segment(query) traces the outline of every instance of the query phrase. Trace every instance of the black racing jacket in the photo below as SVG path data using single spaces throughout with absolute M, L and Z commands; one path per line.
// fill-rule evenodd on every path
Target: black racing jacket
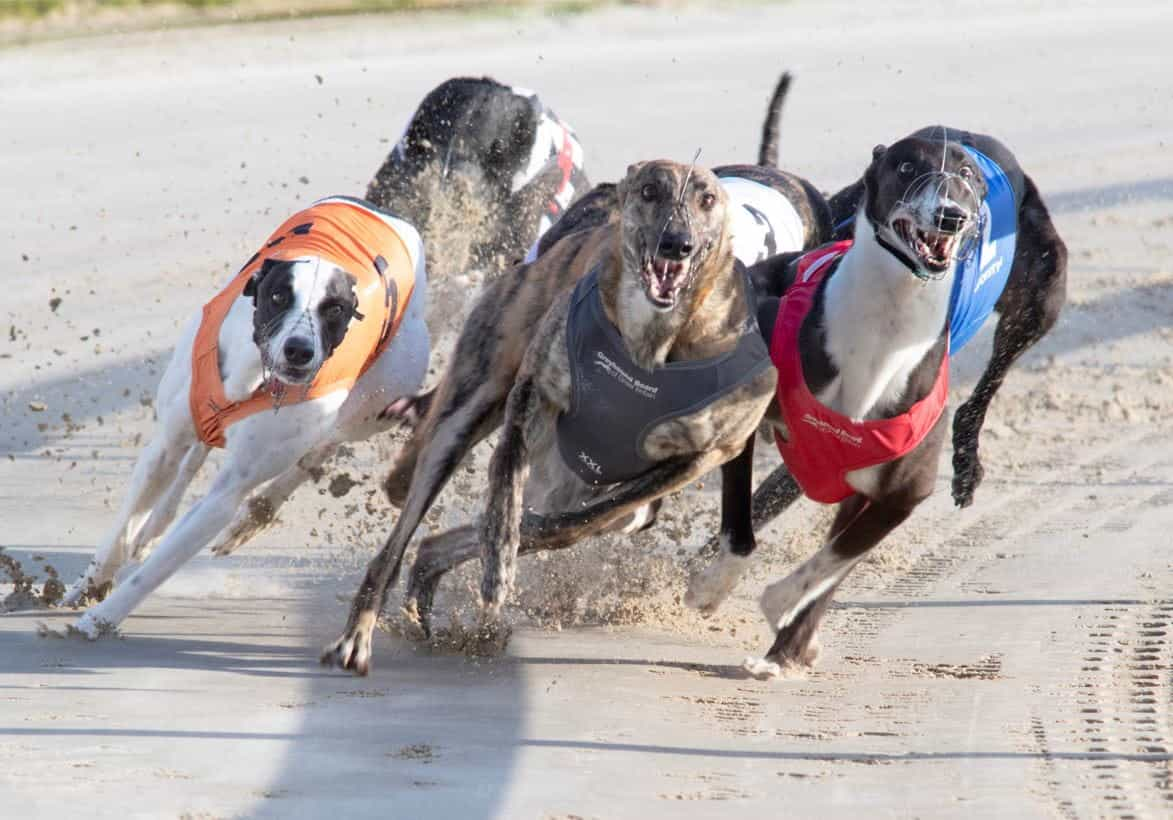
M 773 365 L 751 309 L 737 347 L 724 355 L 703 360 L 670 362 L 649 372 L 632 361 L 620 333 L 607 318 L 600 299 L 597 268 L 578 282 L 570 301 L 566 329 L 571 381 L 570 408 L 557 419 L 557 442 L 565 463 L 584 481 L 592 485 L 614 484 L 638 477 L 657 464 L 645 455 L 644 442 L 646 435 L 658 425 L 670 419 L 695 413 L 749 382 Z M 752 290 L 748 290 L 748 305 L 754 305 Z

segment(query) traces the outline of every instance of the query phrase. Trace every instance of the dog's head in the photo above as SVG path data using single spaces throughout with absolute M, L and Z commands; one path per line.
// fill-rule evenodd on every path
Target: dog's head
M 471 265 L 493 261 L 479 257 L 483 250 L 494 245 L 502 231 L 533 232 L 538 228 L 503 223 L 517 180 L 530 166 L 542 117 L 537 101 L 489 78 L 453 78 L 437 86 L 421 101 L 403 136 L 368 188 L 367 198 L 405 218 L 418 228 L 428 244 L 428 266 L 440 273 L 463 270 Z M 525 234 L 520 244 L 527 247 L 535 237 Z
M 482 176 L 492 183 L 509 185 L 515 171 L 528 160 L 536 135 L 538 115 L 529 99 L 518 94 L 511 88 L 488 78 L 458 78 L 444 82 L 426 96 L 413 117 L 399 147 L 408 173 L 417 172 L 429 165 L 439 165 L 446 174 L 460 174 L 477 177 Z
M 655 310 L 666 312 L 675 308 L 690 289 L 698 289 L 697 274 L 714 254 L 730 256 L 730 265 L 709 266 L 710 270 L 732 270 L 727 197 L 716 176 L 709 169 L 663 160 L 632 164 L 618 187 L 624 274 L 638 276 L 645 296 Z
M 978 233 L 982 202 L 987 192 L 987 183 L 972 158 L 958 142 L 909 137 L 887 147 L 881 145 L 874 148 L 872 161 L 864 177 L 866 187 L 865 214 L 881 243 L 930 278 L 942 278 Z
M 320 368 L 344 339 L 351 319 L 358 315 L 355 277 L 331 263 L 314 257 L 289 261 L 266 259 L 246 285 L 242 294 L 254 300 L 253 337 L 266 366 L 279 381 L 292 385 L 306 385 L 312 382 Z

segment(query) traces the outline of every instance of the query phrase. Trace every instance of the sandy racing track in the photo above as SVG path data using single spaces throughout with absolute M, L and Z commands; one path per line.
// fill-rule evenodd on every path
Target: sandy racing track
M 378 634 L 375 672 L 362 681 L 317 667 L 317 648 L 337 634 L 358 575 L 390 518 L 373 485 L 395 447 L 391 439 L 358 448 L 290 502 L 279 526 L 229 560 L 200 556 L 124 624 L 123 637 L 93 644 L 37 637 L 37 622 L 63 627 L 74 614 L 46 609 L 0 616 L 0 815 L 7 817 L 497 817 L 502 818 L 745 817 L 1159 817 L 1173 812 L 1173 440 L 1173 105 L 1167 1 L 951 3 L 946 11 L 900 0 L 887 3 L 750 5 L 717 12 L 621 9 L 564 18 L 349 18 L 86 39 L 0 50 L 0 331 L 0 543 L 30 571 L 48 563 L 71 581 L 113 515 L 141 439 L 151 431 L 151 395 L 177 329 L 288 212 L 323 194 L 361 192 L 420 96 L 447 75 L 487 73 L 535 89 L 580 132 L 594 180 L 614 179 L 630 161 L 660 155 L 688 159 L 699 144 L 707 164 L 753 159 L 764 102 L 780 68 L 798 72 L 784 118 L 783 163 L 832 190 L 863 169 L 873 144 L 939 121 L 1001 136 L 1039 183 L 1071 250 L 1069 303 L 1057 329 L 1014 370 L 993 407 L 982 444 L 987 476 L 972 509 L 954 510 L 943 470 L 936 495 L 847 582 L 826 622 L 822 663 L 804 679 L 761 683 L 738 673 L 741 657 L 769 640 L 754 603 L 762 586 L 816 546 L 827 513 L 804 501 L 763 536 L 759 566 L 720 615 L 706 622 L 681 607 L 686 559 L 716 526 L 716 475 L 669 503 L 663 526 L 623 543 L 596 543 L 528 568 L 509 656 L 487 662 L 415 647 L 389 631 Z M 430 526 L 466 521 L 481 493 L 480 472 L 462 472 Z M 990 345 L 988 329 L 956 362 L 953 404 L 971 388 Z M 467 573 L 443 601 L 468 603 Z M 759 477 L 777 457 L 760 446 Z

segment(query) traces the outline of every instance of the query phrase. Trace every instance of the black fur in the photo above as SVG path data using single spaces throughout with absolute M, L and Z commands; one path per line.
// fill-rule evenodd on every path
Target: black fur
M 243 294 L 252 297 L 254 302 L 253 324 L 254 328 L 253 339 L 258 346 L 264 345 L 283 325 L 283 317 L 294 306 L 293 277 L 295 262 L 267 259 L 246 285 Z M 338 267 L 332 267 L 323 273 L 329 277 L 325 294 L 321 301 L 312 307 L 313 317 L 312 327 L 316 328 L 320 337 L 324 358 L 328 358 L 343 340 L 352 319 L 357 320 L 357 296 L 354 289 L 357 279 Z
M 416 190 L 420 176 L 430 169 L 441 169 L 445 175 L 460 176 L 472 182 L 475 195 L 483 200 L 486 224 L 464 226 L 473 243 L 471 255 L 475 264 L 492 268 L 501 259 L 510 263 L 520 258 L 537 237 L 541 218 L 563 179 L 557 168 L 549 169 L 516 192 L 512 190 L 514 175 L 528 165 L 541 117 L 541 106 L 536 99 L 520 96 L 513 89 L 489 77 L 449 79 L 430 91 L 416 110 L 400 143 L 391 151 L 369 186 L 365 198 L 404 217 L 428 237 L 433 201 Z M 575 174 L 576 195 L 590 186 L 580 169 Z
M 1012 362 L 1053 327 L 1065 298 L 1066 252 L 1033 183 L 1005 148 L 991 138 L 937 126 L 923 130 L 887 149 L 879 145 L 863 178 L 832 197 L 831 204 L 838 239 L 886 223 L 888 213 L 919 173 L 942 168 L 942 136 L 946 133 L 952 142 L 945 156 L 946 170 L 956 172 L 969 157 L 955 143 L 971 144 L 1000 164 L 1014 186 L 1018 208 L 1018 237 L 1011 275 L 996 306 L 999 316 L 992 357 L 972 396 L 956 411 L 954 422 L 954 502 L 967 507 L 982 476 L 976 445 L 987 408 Z M 837 560 L 849 561 L 867 552 L 907 518 L 915 507 L 932 493 L 946 431 L 944 413 L 928 436 L 909 454 L 883 467 L 873 496 L 852 495 L 841 503 L 827 540 Z M 818 653 L 814 641 L 818 626 L 836 588 L 831 588 L 810 604 L 777 634 L 767 656 L 782 664 L 809 665 Z M 822 322 L 823 298 L 827 278 L 798 334 L 804 377 L 811 391 L 817 393 L 835 377 L 835 368 L 827 353 Z M 929 393 L 947 348 L 947 323 L 936 343 L 917 366 L 902 397 L 891 406 L 875 408 L 868 417 L 897 416 Z M 802 494 L 794 480 L 782 465 L 755 491 L 750 516 L 755 529 L 769 522 Z M 771 259 L 750 269 L 762 299 L 758 314 L 777 314 L 777 298 L 793 280 L 795 255 Z M 971 191 L 981 198 L 986 192 L 979 173 Z M 862 202 L 867 219 L 850 225 Z M 763 332 L 771 335 L 772 328 L 763 323 Z M 960 198 L 968 191 L 950 192 Z

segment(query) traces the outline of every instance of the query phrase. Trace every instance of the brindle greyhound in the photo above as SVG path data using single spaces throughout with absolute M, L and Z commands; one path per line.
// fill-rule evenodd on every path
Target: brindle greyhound
M 325 650 L 321 661 L 365 675 L 370 667 L 372 629 L 420 518 L 469 449 L 505 419 L 490 465 L 490 499 L 480 527 L 468 526 L 425 540 L 417 562 L 433 571 L 412 578 L 435 579 L 448 568 L 481 553 L 485 563 L 482 589 L 486 632 L 493 632 L 513 580 L 517 551 L 562 548 L 601 531 L 643 527 L 648 505 L 735 457 L 760 420 L 774 388 L 775 375 L 756 327 L 748 278 L 734 260 L 726 194 L 712 172 L 663 160 L 632 165 L 618 187 L 620 219 L 567 237 L 532 263 L 519 266 L 489 287 L 473 309 L 423 425 L 427 446 L 419 453 L 406 503 L 387 543 L 371 564 L 356 596 L 345 633 Z M 426 624 L 434 582 L 424 588 L 413 582 L 408 604 Z M 622 404 L 636 409 L 608 417 L 602 430 L 597 413 Z M 621 442 L 616 427 L 642 413 L 641 423 L 623 425 L 632 440 Z M 734 494 L 746 507 L 738 517 L 748 520 L 749 486 Z M 524 505 L 547 516 L 521 513 Z
M 779 372 L 778 398 L 767 413 L 786 461 L 753 494 L 752 528 L 763 526 L 805 492 L 817 500 L 841 502 L 822 550 L 762 594 L 762 609 L 777 635 L 766 659 L 746 661 L 751 673 L 775 677 L 785 668 L 812 664 L 818 655 L 817 628 L 835 590 L 858 561 L 900 523 L 933 491 L 946 429 L 944 407 L 949 355 L 978 329 L 991 308 L 1000 312 L 992 357 L 971 398 L 956 412 L 953 497 L 961 507 L 969 504 L 981 474 L 976 441 L 987 406 L 1013 361 L 1053 327 L 1065 299 L 1066 249 L 1032 180 L 1023 172 L 1008 149 L 990 137 L 933 126 L 887 147 L 878 146 L 862 181 L 836 196 L 841 209 L 855 202 L 854 240 L 804 255 L 781 255 L 750 271 L 771 292 L 759 304 L 759 324 L 771 340 L 771 353 Z M 716 561 L 693 580 L 689 602 L 707 611 L 715 610 L 745 570 L 752 538 L 724 547 Z M 725 472 L 743 471 L 739 483 L 748 483 L 753 442 Z M 877 432 L 889 437 L 887 456 L 867 455 Z M 839 449 L 845 452 L 843 460 L 831 461 Z

